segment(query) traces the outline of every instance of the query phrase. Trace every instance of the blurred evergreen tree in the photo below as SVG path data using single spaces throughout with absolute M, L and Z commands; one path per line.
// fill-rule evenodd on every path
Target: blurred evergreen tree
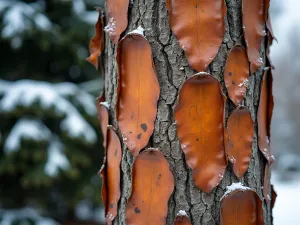
M 95 6 L 103 6 L 103 1 L 97 0 L 0 0 L 0 7 L 0 72 L 1 76 L 0 85 L 0 209 L 14 209 L 28 206 L 41 209 L 45 213 L 61 222 L 65 220 L 73 220 L 75 216 L 76 206 L 83 201 L 88 201 L 93 207 L 100 205 L 100 189 L 101 183 L 97 173 L 101 165 L 102 155 L 102 139 L 96 115 L 95 98 L 101 90 L 100 72 L 95 71 L 94 67 L 84 60 L 88 55 L 88 46 L 89 40 L 94 34 L 94 25 L 98 16 Z M 81 84 L 92 79 L 91 84 L 96 85 L 97 91 L 91 94 L 87 84 Z

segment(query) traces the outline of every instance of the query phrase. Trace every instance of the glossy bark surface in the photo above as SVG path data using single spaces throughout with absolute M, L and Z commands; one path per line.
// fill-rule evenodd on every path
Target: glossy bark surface
M 183 49 L 191 67 L 192 67 L 199 72 L 205 71 L 208 66 L 214 59 L 221 45 L 225 32 L 225 25 L 226 5 L 224 0 L 198 0 L 194 1 L 178 0 L 166 0 L 167 6 L 169 13 L 170 26 L 177 38 L 182 49 Z
M 160 92 L 160 89 L 155 68 L 153 64 L 151 49 L 149 42 L 141 35 L 135 34 L 131 34 L 125 36 L 120 42 L 118 46 L 118 51 L 116 59 L 118 64 L 118 81 L 119 83 L 117 91 L 118 95 L 117 104 L 117 118 L 124 142 L 134 156 L 137 156 L 140 150 L 148 144 L 149 139 L 153 132 L 157 109 L 157 104 Z
M 251 160 L 252 152 L 252 146 L 254 139 L 254 124 L 249 111 L 246 107 L 239 107 L 231 114 L 228 120 L 227 127 L 228 139 L 226 145 L 226 153 L 229 160 L 233 166 L 233 171 L 236 176 L 241 179 L 247 170 L 249 166 Z
M 195 186 L 207 193 L 211 192 L 213 188 L 217 186 L 222 179 L 224 175 L 227 162 L 225 154 L 224 125 L 224 106 L 226 99 L 222 93 L 221 86 L 218 80 L 208 74 L 194 75 L 185 82 L 180 91 L 179 96 L 179 101 L 175 109 L 174 113 L 177 129 L 177 134 L 181 144 L 182 151 L 184 152 L 187 165 L 192 169 Z
M 162 225 L 166 224 L 166 218 L 168 210 L 168 201 L 174 189 L 174 178 L 168 162 L 163 155 L 158 149 L 148 149 L 138 155 L 133 165 L 132 174 L 132 190 L 130 198 L 128 200 L 126 211 L 126 219 L 127 225 Z
M 221 206 L 220 219 L 221 225 L 264 225 L 263 216 L 262 202 L 259 197 L 254 191 L 250 190 L 235 190 L 222 200 Z
M 224 78 L 226 89 L 227 87 L 229 97 L 233 102 L 236 106 L 240 105 L 244 98 L 248 84 L 249 72 L 249 64 L 246 49 L 239 45 L 235 45 L 231 50 L 227 59 L 224 74 Z

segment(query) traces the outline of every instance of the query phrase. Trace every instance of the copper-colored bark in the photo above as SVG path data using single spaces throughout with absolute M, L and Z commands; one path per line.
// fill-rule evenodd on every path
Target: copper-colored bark
M 263 192 L 264 198 L 267 204 L 270 200 L 272 200 L 272 197 L 270 193 L 270 169 L 268 164 L 266 164 L 265 167 L 264 181 L 263 186 Z
M 97 8 L 97 9 L 99 12 L 98 20 L 97 21 L 95 25 L 95 34 L 93 38 L 91 40 L 89 44 L 89 47 L 90 55 L 86 60 L 92 64 L 97 70 L 98 68 L 98 58 L 101 54 L 104 49 L 105 46 L 104 41 L 104 32 L 103 30 L 104 26 L 102 9 L 101 8 Z
M 254 124 L 249 111 L 246 107 L 239 107 L 231 114 L 228 120 L 227 127 L 228 137 L 228 141 L 226 144 L 226 153 L 229 160 L 233 165 L 233 170 L 236 176 L 241 179 L 247 170 L 250 163 L 252 152 L 252 146 L 254 139 Z
M 226 5 L 224 0 L 198 0 L 194 1 L 178 0 L 166 0 L 169 13 L 170 26 L 173 32 L 176 36 L 182 49 L 184 50 L 189 63 L 191 67 L 198 71 L 205 71 L 208 65 L 212 62 L 216 55 L 222 42 L 225 32 L 225 25 Z
M 102 132 L 103 140 L 103 147 L 106 148 L 106 144 L 107 138 L 106 139 L 107 133 L 107 128 L 109 121 L 109 113 L 107 107 L 103 105 L 101 105 L 101 103 L 103 100 L 103 98 L 98 98 L 97 101 L 97 109 L 98 119 L 100 123 L 100 127 Z
M 175 109 L 175 117 L 177 129 L 177 134 L 180 141 L 182 149 L 185 155 L 186 162 L 193 172 L 193 178 L 195 185 L 203 191 L 207 193 L 219 184 L 223 177 L 227 163 L 224 146 L 224 105 L 226 100 L 222 93 L 219 81 L 207 73 L 201 73 L 201 75 L 195 75 L 185 81 L 179 94 L 179 101 Z
M 168 209 L 168 201 L 174 189 L 174 178 L 168 162 L 160 151 L 156 149 L 147 149 L 137 156 L 133 165 L 132 172 L 132 192 L 127 204 L 126 213 L 126 219 L 127 225 L 153 225 L 151 224 L 162 225 L 166 224 L 166 220 Z
M 227 59 L 224 73 L 224 77 L 226 88 L 227 88 L 229 97 L 233 102 L 236 106 L 240 104 L 245 96 L 246 90 L 248 84 L 249 70 L 249 64 L 246 51 L 242 46 L 238 45 L 235 45 L 231 50 Z
M 148 41 L 141 35 L 137 34 L 128 34 L 119 43 L 117 52 L 118 74 L 118 93 L 116 109 L 119 126 L 123 136 L 123 140 L 133 155 L 136 156 L 142 148 L 144 148 L 148 143 L 149 139 L 153 132 L 157 109 L 157 103 L 159 98 L 160 90 L 155 68 L 154 67 L 150 45 Z
M 267 61 L 267 66 L 271 66 L 273 70 L 275 68 L 271 61 L 270 52 L 270 46 L 272 45 L 274 38 L 277 42 L 277 40 L 273 32 L 273 31 L 272 27 L 271 22 L 269 14 L 266 22 L 267 32 L 267 47 L 266 51 Z
M 262 202 L 259 197 L 254 191 L 250 190 L 235 190 L 222 200 L 221 204 L 220 213 L 220 224 L 223 225 L 264 225 L 264 219 L 263 215 Z
M 192 225 L 189 219 L 186 215 L 177 215 L 175 221 L 174 220 L 174 225 Z
M 265 25 L 266 20 L 267 16 L 266 4 L 265 0 L 242 0 L 242 12 L 243 28 L 245 40 L 247 46 L 247 50 L 248 58 L 250 62 L 250 70 L 252 74 L 257 71 L 259 67 L 263 64 L 263 60 L 260 56 L 259 51 L 263 40 L 266 34 Z
M 272 72 L 269 68 L 264 72 L 263 77 L 261 82 L 260 97 L 257 115 L 258 127 L 258 143 L 260 151 L 261 151 L 267 160 L 270 166 L 275 160 L 275 159 L 271 152 L 270 147 L 270 128 L 273 110 L 274 105 L 272 91 L 272 86 L 273 80 L 272 76 Z
M 107 213 L 107 211 L 108 193 L 107 195 L 108 191 L 107 185 L 106 178 L 107 180 L 106 175 L 106 170 L 105 166 L 106 162 L 106 156 L 104 156 L 103 164 L 99 172 L 97 173 L 100 175 L 102 183 L 101 194 L 103 204 L 104 208 L 104 213 L 106 217 Z
M 275 204 L 277 196 L 277 194 L 275 190 L 274 191 L 274 187 L 275 186 L 271 185 L 271 208 L 273 208 Z
M 108 18 L 108 23 L 106 27 L 104 29 L 108 34 L 110 39 L 116 44 L 118 43 L 120 36 L 125 29 L 126 29 L 128 24 L 128 20 L 127 16 L 128 12 L 129 0 L 106 0 L 106 6 Z
M 120 141 L 112 126 L 108 126 L 107 141 L 106 161 L 104 169 L 105 176 L 106 180 L 105 180 L 104 184 L 106 184 L 106 195 L 107 193 L 106 199 L 105 212 L 107 225 L 111 224 L 118 212 L 118 202 L 120 198 L 120 166 L 122 153 Z

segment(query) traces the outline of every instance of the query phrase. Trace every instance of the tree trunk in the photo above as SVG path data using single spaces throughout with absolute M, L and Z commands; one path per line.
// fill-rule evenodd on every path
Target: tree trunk
M 197 72 L 189 66 L 183 51 L 180 47 L 177 39 L 170 29 L 168 13 L 165 0 L 135 0 L 130 4 L 128 13 L 129 23 L 125 34 L 141 25 L 145 30 L 145 36 L 150 43 L 161 90 L 154 132 L 148 146 L 159 148 L 169 162 L 173 170 L 175 181 L 175 189 L 169 201 L 169 209 L 166 225 L 172 225 L 178 210 L 186 210 L 193 225 L 200 224 L 207 225 L 220 224 L 219 214 L 220 210 L 220 198 L 224 193 L 227 186 L 234 182 L 240 182 L 233 173 L 229 164 L 222 181 L 211 193 L 207 194 L 195 187 L 192 179 L 191 170 L 187 167 L 176 132 L 176 127 L 174 121 L 174 111 L 178 98 L 179 91 L 185 80 Z M 262 191 L 265 161 L 258 149 L 257 138 L 257 120 L 256 115 L 259 101 L 260 83 L 263 72 L 261 68 L 253 75 L 249 76 L 249 83 L 244 103 L 248 108 L 255 123 L 255 136 L 251 163 L 241 182 L 256 191 L 262 200 L 263 198 Z M 236 44 L 245 45 L 243 38 L 241 4 L 243 0 L 226 0 L 227 9 L 226 24 L 226 32 L 222 44 L 216 57 L 209 67 L 207 72 L 219 80 L 223 88 L 223 92 L 228 96 L 225 86 L 223 72 L 227 56 L 231 48 Z M 117 79 L 116 48 L 106 34 L 105 59 L 105 77 L 106 99 L 111 105 L 110 115 L 112 125 L 118 129 L 115 111 Z M 123 155 L 121 165 L 121 196 L 118 214 L 113 224 L 126 224 L 125 214 L 126 210 L 126 204 L 131 192 L 131 170 L 134 159 L 123 143 Z M 271 214 L 270 205 L 263 204 L 265 224 L 271 224 Z M 226 120 L 235 107 L 232 102 L 226 101 Z M 262 43 L 261 54 L 265 62 L 265 45 Z

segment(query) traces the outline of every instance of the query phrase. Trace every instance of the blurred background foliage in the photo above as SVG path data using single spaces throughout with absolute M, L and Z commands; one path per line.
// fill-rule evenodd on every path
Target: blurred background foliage
M 90 39 L 94 34 L 94 25 L 98 16 L 94 6 L 103 7 L 103 0 L 0 0 L 0 72 L 1 76 L 0 85 L 0 218 L 0 224 L 72 224 L 82 221 L 89 224 L 93 221 L 101 221 L 101 181 L 97 174 L 101 166 L 103 156 L 102 139 L 96 114 L 95 99 L 101 91 L 101 71 L 95 71 L 94 67 L 84 60 L 88 55 L 88 44 Z

